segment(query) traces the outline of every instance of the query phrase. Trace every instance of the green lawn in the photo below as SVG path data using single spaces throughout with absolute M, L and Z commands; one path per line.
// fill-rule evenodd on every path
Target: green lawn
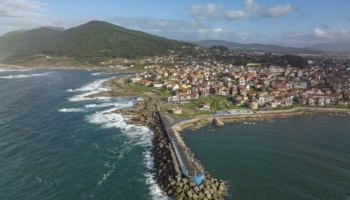
M 194 116 L 199 116 L 210 115 L 214 114 L 212 112 L 204 111 L 198 111 L 200 112 L 196 112 L 195 111 Z
M 154 92 L 158 94 L 161 98 L 168 97 L 173 95 L 173 92 L 169 91 L 166 91 L 160 90 L 150 86 L 142 86 L 135 84 L 130 84 L 130 88 L 136 90 L 141 91 Z
M 159 90 L 153 87 L 143 86 L 138 85 L 134 84 L 130 84 L 130 88 L 134 90 L 141 91 L 154 92 L 160 95 L 163 95 L 163 93 Z
M 233 105 L 232 101 L 231 100 L 231 96 L 211 95 L 207 96 L 209 97 L 199 97 L 198 99 L 188 100 L 186 100 L 190 103 L 184 104 L 183 103 L 182 107 L 191 109 L 195 109 L 200 105 L 201 105 L 206 102 L 208 102 L 210 103 L 211 111 L 221 110 L 236 109 L 244 109 L 245 107 L 246 106 L 241 106 Z

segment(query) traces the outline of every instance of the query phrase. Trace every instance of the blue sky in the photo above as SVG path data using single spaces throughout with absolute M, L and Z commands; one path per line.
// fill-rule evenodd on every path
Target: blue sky
M 92 20 L 102 20 L 128 28 L 135 29 L 169 38 L 189 41 L 209 39 L 218 39 L 244 43 L 282 44 L 286 46 L 306 46 L 310 44 L 329 42 L 350 42 L 350 0 L 293 0 L 281 0 L 277 1 L 265 0 L 223 0 L 219 1 L 199 0 L 189 1 L 181 0 L 173 1 L 161 0 L 144 1 L 129 0 L 125 1 L 101 0 L 97 1 L 73 0 L 0 0 L 0 35 L 19 29 L 31 29 L 46 26 L 51 26 L 67 28 L 77 26 Z

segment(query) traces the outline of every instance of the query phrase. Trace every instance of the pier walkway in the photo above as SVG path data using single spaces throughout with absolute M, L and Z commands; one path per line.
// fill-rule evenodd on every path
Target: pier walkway
M 187 156 L 184 148 L 184 144 L 183 144 L 179 141 L 177 136 L 173 129 L 171 128 L 171 124 L 166 120 L 163 119 L 162 113 L 158 110 L 158 113 L 160 117 L 164 127 L 168 136 L 168 137 L 173 145 L 176 156 L 181 169 L 184 175 L 189 176 L 195 176 L 199 174 L 198 170 L 194 167 L 188 156 Z
M 162 113 L 161 113 L 158 108 L 158 113 L 160 117 L 162 123 L 165 129 L 165 131 L 172 145 L 179 165 L 181 169 L 183 175 L 187 177 L 192 179 L 195 183 L 195 185 L 200 185 L 204 179 L 204 175 L 205 176 L 204 172 L 193 159 L 191 162 L 191 156 L 190 156 L 186 146 L 183 141 L 181 135 L 173 130 L 171 127 L 171 123 L 166 120 L 164 120 Z

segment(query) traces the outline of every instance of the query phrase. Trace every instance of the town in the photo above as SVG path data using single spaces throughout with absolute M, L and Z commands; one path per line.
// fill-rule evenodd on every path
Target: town
M 170 60 L 174 63 L 172 67 L 166 66 L 161 66 L 162 58 L 154 59 L 153 64 L 144 67 L 147 71 L 136 74 L 136 76 L 130 79 L 130 82 L 141 86 L 152 87 L 162 91 L 167 91 L 169 95 L 163 98 L 168 102 L 178 103 L 179 102 L 192 100 L 213 95 L 228 96 L 231 100 L 233 105 L 238 105 L 247 107 L 253 110 L 284 108 L 296 106 L 320 106 L 325 107 L 329 106 L 346 107 L 350 105 L 350 60 L 343 57 L 332 58 L 321 56 L 313 56 L 303 55 L 306 63 L 306 67 L 295 66 L 285 63 L 282 65 L 271 65 L 267 66 L 260 63 L 247 63 L 243 65 L 227 64 L 210 56 L 215 55 L 221 58 L 226 56 L 247 57 L 260 57 L 265 55 L 260 52 L 250 53 L 246 52 L 222 51 L 218 49 L 198 47 L 202 55 L 201 59 L 190 56 L 180 59 L 174 62 L 174 56 L 164 56 L 165 62 Z M 198 108 L 205 110 L 210 110 L 210 103 L 205 101 L 202 105 L 198 105 Z M 270 54 L 264 54 L 273 57 L 278 57 L 279 55 Z

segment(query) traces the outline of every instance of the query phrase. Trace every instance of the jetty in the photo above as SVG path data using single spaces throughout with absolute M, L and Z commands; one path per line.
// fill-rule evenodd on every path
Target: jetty
M 173 129 L 168 121 L 164 120 L 162 114 L 158 109 L 158 113 L 160 117 L 162 123 L 165 129 L 166 134 L 172 145 L 175 152 L 176 158 L 180 166 L 181 172 L 182 170 L 183 175 L 194 179 L 196 185 L 200 185 L 204 178 L 204 173 L 202 169 L 193 161 L 193 155 L 189 151 L 178 132 Z
M 161 111 L 157 108 L 157 113 L 159 121 L 159 124 L 165 135 L 167 143 L 164 139 L 157 143 L 153 151 L 155 159 L 155 165 L 157 169 L 157 180 L 159 185 L 164 191 L 164 195 L 170 196 L 174 199 L 223 199 L 227 194 L 227 188 L 224 181 L 212 178 L 210 174 L 205 171 L 199 160 L 195 159 L 194 155 L 191 151 L 185 144 L 180 134 L 163 115 Z

